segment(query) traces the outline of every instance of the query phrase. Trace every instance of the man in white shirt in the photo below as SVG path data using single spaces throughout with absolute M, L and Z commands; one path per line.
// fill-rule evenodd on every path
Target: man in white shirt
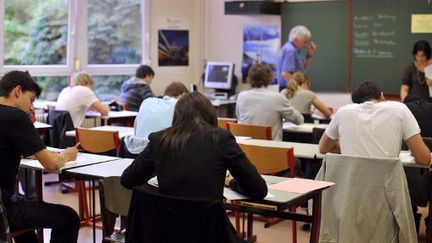
M 352 96 L 353 103 L 342 107 L 338 111 L 321 138 L 319 145 L 319 149 L 321 153 L 333 152 L 351 156 L 372 157 L 399 157 L 403 139 L 406 143 L 415 159 L 416 163 L 429 166 L 431 162 L 431 152 L 425 144 L 420 134 L 420 128 L 415 118 L 409 109 L 403 103 L 392 101 L 385 101 L 381 89 L 375 82 L 367 81 L 359 85 L 357 89 L 353 91 Z

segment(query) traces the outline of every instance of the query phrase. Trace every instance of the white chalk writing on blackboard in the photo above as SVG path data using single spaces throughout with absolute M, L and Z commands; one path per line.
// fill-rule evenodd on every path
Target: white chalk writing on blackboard
M 379 13 L 374 15 L 368 15 L 354 16 L 353 20 L 353 56 L 357 58 L 394 58 L 394 54 L 392 52 L 392 48 L 397 45 L 395 36 L 396 34 L 396 26 L 397 18 L 395 15 L 383 13 Z

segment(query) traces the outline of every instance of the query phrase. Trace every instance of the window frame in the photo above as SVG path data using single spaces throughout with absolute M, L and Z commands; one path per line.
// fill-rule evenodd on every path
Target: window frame
M 150 4 L 150 0 L 140 0 L 141 45 L 141 58 L 140 63 L 134 64 L 88 64 L 87 19 L 87 8 L 88 0 L 67 0 L 68 4 L 68 26 L 67 49 L 67 60 L 66 64 L 46 65 L 4 65 L 4 48 L 5 50 L 4 34 L 5 0 L 0 0 L 0 58 L 0 75 L 12 70 L 28 70 L 32 76 L 38 77 L 43 76 L 69 76 L 74 72 L 82 70 L 88 72 L 92 75 L 129 75 L 133 74 L 138 66 L 143 63 L 149 63 L 149 54 L 150 46 L 149 39 L 150 19 L 149 14 Z M 80 42 L 80 46 L 76 45 Z

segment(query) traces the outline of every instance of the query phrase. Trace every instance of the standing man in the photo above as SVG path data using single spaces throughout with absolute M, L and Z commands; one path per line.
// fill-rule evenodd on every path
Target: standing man
M 299 25 L 292 28 L 289 35 L 289 40 L 285 43 L 280 52 L 278 57 L 277 64 L 277 77 L 279 85 L 281 90 L 286 87 L 287 82 L 291 79 L 293 73 L 298 72 L 304 72 L 311 64 L 311 60 L 317 48 L 316 44 L 313 42 L 311 42 L 311 32 L 304 26 Z M 303 57 L 299 51 L 307 47 L 307 52 L 306 57 Z
M 151 89 L 150 85 L 155 75 L 153 69 L 149 66 L 145 65 L 141 65 L 136 71 L 135 77 L 131 77 L 131 78 L 123 82 L 121 87 L 120 102 L 128 105 L 128 109 L 132 111 L 138 111 L 141 104 L 143 100 L 149 97 L 155 97 Z
M 76 242 L 80 225 L 80 221 L 78 215 L 72 208 L 62 205 L 43 202 L 27 201 L 16 194 L 16 179 L 21 157 L 35 156 L 46 170 L 56 170 L 62 167 L 68 161 L 75 160 L 77 155 L 77 148 L 67 148 L 61 153 L 55 153 L 48 151 L 38 135 L 32 123 L 27 115 L 34 110 L 33 103 L 36 97 L 40 95 L 41 89 L 28 72 L 12 71 L 5 74 L 0 81 L 0 184 L 1 194 L 6 211 L 11 231 L 29 228 L 51 228 L 51 242 L 66 243 Z M 15 238 L 15 242 L 20 243 L 36 243 L 38 240 L 34 232 L 29 232 Z

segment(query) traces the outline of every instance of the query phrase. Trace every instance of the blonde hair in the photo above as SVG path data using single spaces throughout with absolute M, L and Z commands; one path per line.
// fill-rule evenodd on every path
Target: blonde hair
M 77 73 L 72 77 L 72 84 L 75 86 L 86 86 L 93 87 L 93 81 L 89 73 L 88 73 L 84 71 L 81 71 Z
M 308 82 L 308 78 L 307 77 L 304 73 L 300 72 L 295 72 L 292 76 L 288 83 L 287 88 L 287 90 L 286 94 L 287 98 L 292 98 L 295 94 L 300 86 Z

